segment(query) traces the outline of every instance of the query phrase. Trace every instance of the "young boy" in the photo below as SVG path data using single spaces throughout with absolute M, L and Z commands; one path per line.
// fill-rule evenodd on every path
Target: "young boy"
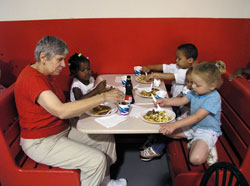
M 163 73 L 153 73 L 149 74 L 146 78 L 146 80 L 154 79 L 154 78 L 173 81 L 172 82 L 171 91 L 172 97 L 176 97 L 182 90 L 185 85 L 185 81 L 186 73 L 187 69 L 192 66 L 193 62 L 197 59 L 198 53 L 198 51 L 196 47 L 192 44 L 182 44 L 177 48 L 176 55 L 176 64 L 168 64 L 170 65 L 165 64 L 161 64 L 144 66 L 143 67 L 142 71 L 144 72 L 157 71 L 163 71 Z

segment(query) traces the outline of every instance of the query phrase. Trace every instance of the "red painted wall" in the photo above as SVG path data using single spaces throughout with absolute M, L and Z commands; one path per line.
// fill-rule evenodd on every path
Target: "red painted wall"
M 236 68 L 246 66 L 250 59 L 250 19 L 225 19 L 203 18 L 118 18 L 116 19 L 71 19 L 65 20 L 21 21 L 0 22 L 0 63 L 9 63 L 12 69 L 12 74 L 17 77 L 23 67 L 30 63 L 33 63 L 33 54 L 36 43 L 45 35 L 55 35 L 62 39 L 68 44 L 70 51 L 68 57 L 75 52 L 80 52 L 90 58 L 92 69 L 99 74 L 112 73 L 133 73 L 133 65 L 142 65 L 164 63 L 173 63 L 175 60 L 175 52 L 178 45 L 185 43 L 194 43 L 197 47 L 199 51 L 199 60 L 213 60 L 220 59 L 226 62 L 228 71 L 233 72 Z M 68 79 L 69 70 L 66 67 L 58 80 Z M 63 88 L 65 88 L 65 81 L 60 81 Z

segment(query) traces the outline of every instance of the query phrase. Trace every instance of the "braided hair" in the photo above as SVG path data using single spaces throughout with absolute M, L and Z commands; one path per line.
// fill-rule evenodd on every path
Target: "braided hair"
M 80 63 L 89 63 L 89 61 L 88 57 L 83 56 L 81 53 L 76 53 L 70 57 L 68 61 L 69 68 L 70 72 L 70 76 L 72 76 L 76 75 L 76 74 L 78 71 L 80 67 Z

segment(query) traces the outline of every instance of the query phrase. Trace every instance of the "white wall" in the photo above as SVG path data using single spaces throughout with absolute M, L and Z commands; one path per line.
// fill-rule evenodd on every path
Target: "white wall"
M 32 20 L 55 19 L 85 18 L 135 18 L 158 17 L 186 17 L 231 18 L 250 18 L 250 0 L 0 0 L 0 21 L 23 20 Z

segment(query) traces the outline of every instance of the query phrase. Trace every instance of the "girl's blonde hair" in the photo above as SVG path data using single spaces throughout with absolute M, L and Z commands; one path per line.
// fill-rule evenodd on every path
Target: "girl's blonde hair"
M 226 72 L 226 66 L 224 62 L 219 60 L 214 62 L 205 62 L 203 61 L 196 64 L 193 67 L 192 73 L 196 74 L 199 76 L 210 85 L 215 83 L 216 87 L 217 88 L 218 88 L 222 85 L 223 81 L 221 75 Z

